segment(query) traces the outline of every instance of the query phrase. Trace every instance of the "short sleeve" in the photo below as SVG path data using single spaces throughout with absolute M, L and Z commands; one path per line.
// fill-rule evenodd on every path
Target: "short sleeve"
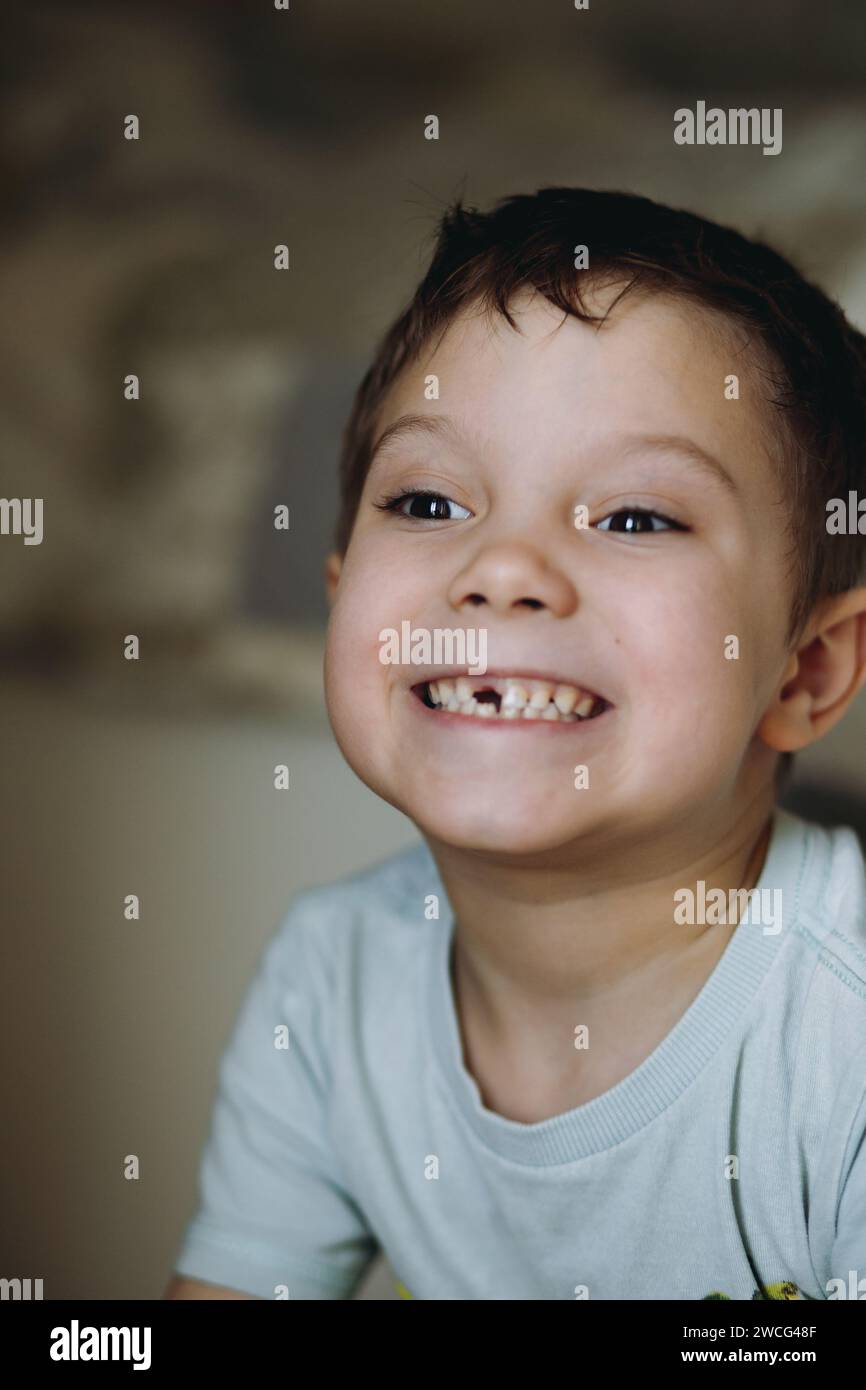
M 330 1060 L 326 1052 L 328 1036 L 326 973 L 309 938 L 309 923 L 304 924 L 299 898 L 267 946 L 242 1003 L 220 1063 L 208 1138 L 201 1156 L 198 1179 L 198 1207 L 185 1233 L 173 1267 L 180 1274 L 273 1300 L 278 1286 L 287 1286 L 289 1299 L 348 1299 L 377 1251 L 377 1242 L 346 1186 L 329 1135 Z
M 857 1297 L 866 1297 L 866 1050 L 862 1050 L 855 1061 L 853 1077 L 859 1099 L 849 1131 L 841 1168 L 841 1183 L 838 1201 L 831 1266 L 832 1279 L 844 1281 L 846 1292 L 844 1296 L 851 1297 L 852 1283 L 856 1285 L 861 1279 L 865 1282 Z

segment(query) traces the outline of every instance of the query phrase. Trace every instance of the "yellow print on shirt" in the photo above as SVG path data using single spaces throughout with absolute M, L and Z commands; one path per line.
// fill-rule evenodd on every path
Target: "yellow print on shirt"
M 760 1289 L 756 1288 L 752 1295 L 752 1300 L 793 1301 L 803 1301 L 803 1296 L 796 1283 L 789 1281 L 781 1281 Z M 399 1279 L 394 1286 L 398 1296 L 402 1299 L 411 1299 L 415 1297 Z M 713 1300 L 731 1300 L 731 1296 L 723 1292 L 713 1291 L 704 1296 L 702 1301 Z
M 760 1288 L 756 1288 L 752 1295 L 752 1300 L 797 1301 L 803 1301 L 803 1296 L 796 1283 L 789 1281 L 783 1281 Z M 713 1300 L 730 1300 L 730 1296 L 722 1292 L 714 1291 L 704 1296 L 702 1301 Z

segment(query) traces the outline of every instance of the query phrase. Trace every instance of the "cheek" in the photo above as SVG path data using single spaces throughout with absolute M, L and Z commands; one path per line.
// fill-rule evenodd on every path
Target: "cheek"
M 376 791 L 385 794 L 384 781 L 387 770 L 387 739 L 391 669 L 378 660 L 382 646 L 378 637 L 383 628 L 395 626 L 392 615 L 376 609 L 376 598 L 369 585 L 352 582 L 343 585 L 332 608 L 326 636 L 324 667 L 324 686 L 327 711 L 336 740 L 346 760 L 358 776 Z M 374 585 L 373 590 L 382 591 L 382 585 Z
M 382 667 L 378 660 L 379 644 L 376 636 L 381 629 L 375 626 L 375 619 L 363 604 L 348 598 L 334 605 L 327 630 L 324 669 L 324 678 L 326 702 L 331 719 L 348 729 L 354 726 L 362 727 L 376 716 L 376 701 L 382 698 Z
M 329 710 L 356 723 L 385 717 L 393 669 L 379 660 L 383 645 L 379 634 L 387 629 L 400 633 L 402 622 L 420 623 L 430 582 L 424 567 L 419 562 L 407 563 L 405 549 L 384 539 L 359 534 L 354 538 L 346 557 L 342 578 L 331 612 L 326 639 L 325 686 Z
M 633 714 L 654 724 L 656 746 L 668 752 L 671 746 L 713 742 L 726 743 L 748 736 L 753 715 L 755 670 L 759 635 L 754 629 L 750 610 L 735 586 L 721 586 L 716 571 L 709 575 L 693 573 L 673 587 L 638 590 L 630 604 L 621 609 L 622 617 L 614 635 L 623 655 L 626 684 Z

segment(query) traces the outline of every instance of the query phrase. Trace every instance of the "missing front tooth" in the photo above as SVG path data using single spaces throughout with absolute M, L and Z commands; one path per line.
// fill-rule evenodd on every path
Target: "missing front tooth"
M 498 713 L 501 705 L 501 696 L 496 690 L 481 690 L 474 693 L 475 702 L 480 704 L 485 703 L 493 704 Z

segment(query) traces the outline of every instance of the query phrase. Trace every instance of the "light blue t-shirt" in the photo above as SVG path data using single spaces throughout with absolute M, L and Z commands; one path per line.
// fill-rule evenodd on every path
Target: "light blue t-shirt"
M 850 829 L 825 830 L 778 809 L 759 888 L 783 910 L 774 926 L 741 920 L 703 989 L 669 1034 L 637 1068 L 613 1088 L 568 1112 L 528 1125 L 487 1110 L 464 1063 L 449 973 L 453 915 L 432 856 L 424 843 L 358 875 L 300 894 L 265 950 L 221 1061 L 210 1135 L 201 1160 L 199 1202 L 175 1261 L 179 1273 L 265 1298 L 334 1299 L 349 1297 L 380 1247 L 385 1252 L 402 1296 L 433 1300 L 866 1298 L 866 876 L 858 840 Z M 429 895 L 439 897 L 440 918 L 430 919 Z

